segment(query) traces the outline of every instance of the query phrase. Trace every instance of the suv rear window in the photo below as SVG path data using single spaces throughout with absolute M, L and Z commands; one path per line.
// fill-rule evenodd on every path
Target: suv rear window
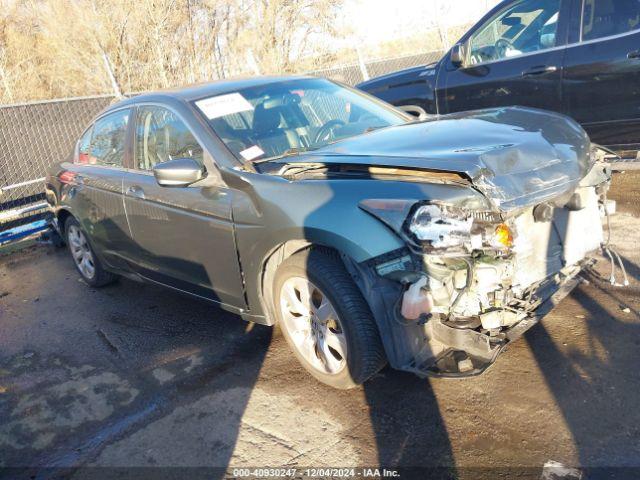
M 584 3 L 582 19 L 582 39 L 583 41 L 596 39 L 625 33 L 640 28 L 640 0 L 585 0 Z

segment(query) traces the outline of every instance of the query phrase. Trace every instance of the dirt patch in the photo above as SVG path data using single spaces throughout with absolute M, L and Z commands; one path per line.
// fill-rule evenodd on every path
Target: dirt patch
M 640 170 L 634 170 L 618 173 L 614 173 L 612 184 L 609 194 L 609 198 L 616 201 L 620 211 L 629 213 L 640 218 Z

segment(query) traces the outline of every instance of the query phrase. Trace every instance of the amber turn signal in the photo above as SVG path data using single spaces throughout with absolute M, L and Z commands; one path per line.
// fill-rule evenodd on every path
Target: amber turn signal
M 513 246 L 513 236 L 509 227 L 505 224 L 501 224 L 496 227 L 495 232 L 495 239 L 497 243 L 501 245 L 509 248 Z

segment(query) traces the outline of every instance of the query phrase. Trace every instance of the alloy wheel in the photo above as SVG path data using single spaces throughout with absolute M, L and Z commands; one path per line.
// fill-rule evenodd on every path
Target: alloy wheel
M 315 369 L 322 373 L 329 374 L 338 374 L 346 367 L 347 357 L 347 344 L 345 335 L 339 318 L 334 307 L 324 293 L 308 279 L 300 277 L 291 277 L 285 281 L 281 288 L 280 299 L 281 318 L 294 346 L 300 355 Z
M 86 237 L 77 225 L 70 225 L 68 233 L 68 239 L 70 250 L 77 267 L 83 276 L 88 279 L 93 279 L 95 275 L 95 264 L 93 254 L 89 245 Z

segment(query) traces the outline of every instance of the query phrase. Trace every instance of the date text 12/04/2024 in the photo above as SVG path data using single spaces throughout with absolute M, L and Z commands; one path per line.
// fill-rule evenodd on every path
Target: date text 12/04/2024
M 233 469 L 232 473 L 233 477 L 240 478 L 253 477 L 268 478 L 297 478 L 301 476 L 304 478 L 321 478 L 325 477 L 342 478 L 395 478 L 401 476 L 397 470 L 381 468 L 310 468 L 303 469 L 295 468 L 262 468 L 254 469 L 243 468 L 239 469 Z

